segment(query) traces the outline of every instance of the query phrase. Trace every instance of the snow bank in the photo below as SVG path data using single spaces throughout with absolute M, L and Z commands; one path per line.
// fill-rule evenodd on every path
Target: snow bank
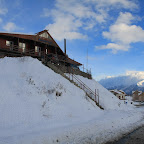
M 27 125 L 33 123 L 37 123 L 48 118 L 50 119 L 55 119 L 59 118 L 59 123 L 63 123 L 63 119 L 74 117 L 76 117 L 77 120 L 82 117 L 87 113 L 91 113 L 91 114 L 100 110 L 86 99 L 85 93 L 60 75 L 55 73 L 50 69 L 41 64 L 38 60 L 30 58 L 29 56 L 25 58 L 8 58 L 0 59 L 0 66 L 2 69 L 0 72 L 0 87 L 1 91 L 0 100 L 1 98 L 0 105 L 0 111 L 1 115 L 0 124 L 3 124 L 4 127 L 12 127 L 16 125 L 23 124 Z M 83 111 L 83 113 L 80 112 Z
M 132 105 L 129 106 L 129 107 L 125 104 L 123 100 L 120 100 L 114 95 L 105 88 L 100 84 L 93 79 L 92 80 L 90 79 L 85 78 L 81 76 L 79 76 L 77 75 L 78 78 L 89 87 L 95 92 L 95 88 L 97 90 L 98 88 L 99 92 L 99 102 L 102 107 L 106 110 L 129 110 L 127 109 L 131 110 L 135 107 Z
M 119 125 L 126 128 L 131 125 L 142 119 L 141 111 L 139 112 L 135 111 L 131 108 L 127 108 L 123 103 L 119 104 L 119 100 L 104 88 L 95 81 L 80 77 L 79 78 L 84 81 L 87 85 L 93 89 L 98 88 L 100 95 L 100 102 L 105 109 L 105 111 L 101 110 L 96 106 L 94 102 L 87 98 L 84 92 L 66 79 L 61 76 L 50 69 L 41 64 L 41 62 L 36 59 L 28 57 L 23 58 L 8 58 L 0 59 L 0 65 L 1 69 L 0 74 L 0 144 L 26 144 L 24 143 L 30 144 L 34 143 L 37 144 L 44 143 L 42 144 L 61 143 L 84 143 L 90 140 L 90 139 L 95 142 L 100 143 L 102 142 L 99 137 L 100 135 L 104 142 L 107 139 L 106 134 L 110 133 L 114 134 L 120 129 Z M 116 127 L 115 131 L 113 131 L 113 127 Z
M 101 110 L 97 107 L 94 104 L 91 100 L 87 99 L 84 92 L 80 89 L 61 76 L 61 75 L 57 74 L 47 67 L 41 64 L 41 62 L 35 59 L 28 57 L 23 58 L 8 58 L 0 59 L 0 65 L 1 69 L 0 74 L 0 93 L 1 91 L 0 98 L 0 136 L 6 136 L 11 135 L 15 133 L 15 135 L 19 133 L 25 133 L 41 129 L 50 128 L 60 127 L 76 123 L 80 123 L 83 118 L 83 121 L 87 121 L 93 117 L 95 117 L 94 113 L 101 113 Z M 88 115 L 88 117 L 85 116 Z

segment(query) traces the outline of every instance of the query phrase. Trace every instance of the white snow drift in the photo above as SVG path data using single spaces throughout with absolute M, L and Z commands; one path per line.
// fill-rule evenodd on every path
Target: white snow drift
M 62 75 L 57 74 L 37 60 L 29 57 L 23 58 L 6 58 L 0 59 L 0 131 L 0 144 L 8 144 L 6 143 L 15 144 L 26 144 L 24 143 L 30 144 L 34 143 L 37 144 L 44 143 L 42 144 L 61 143 L 84 143 L 89 141 L 94 142 L 100 143 L 105 141 L 111 139 L 111 137 L 117 136 L 118 130 L 122 133 L 126 131 L 130 130 L 139 125 L 138 121 L 142 120 L 142 113 L 135 110 L 133 106 L 124 105 L 124 103 L 118 99 L 99 84 L 96 81 L 87 79 L 80 76 L 79 77 L 83 82 L 87 84 L 92 90 L 99 89 L 100 97 L 100 104 L 104 107 L 104 111 L 100 109 L 96 106 L 94 102 L 87 98 L 83 90 L 80 89 L 61 76 Z

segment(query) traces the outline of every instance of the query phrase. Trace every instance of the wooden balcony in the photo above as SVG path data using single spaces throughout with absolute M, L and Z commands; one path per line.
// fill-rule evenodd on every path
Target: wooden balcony
M 16 45 L 10 46 L 1 46 L 0 44 L 0 52 L 6 54 L 4 55 L 18 56 L 29 56 L 39 58 L 42 56 L 43 52 L 35 52 L 35 50 L 34 49 L 30 49 L 30 50 L 22 48 Z

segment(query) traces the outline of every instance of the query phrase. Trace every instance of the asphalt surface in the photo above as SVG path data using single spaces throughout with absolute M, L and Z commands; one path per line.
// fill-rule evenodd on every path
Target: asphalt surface
M 144 124 L 143 126 L 135 130 L 129 134 L 128 134 L 120 139 L 116 141 L 110 142 L 105 143 L 108 144 L 144 144 Z M 142 110 L 143 111 L 144 110 L 144 106 L 138 106 L 140 107 L 136 107 Z
M 144 144 L 144 126 L 136 130 L 124 137 L 119 140 L 114 142 L 109 142 L 105 144 Z

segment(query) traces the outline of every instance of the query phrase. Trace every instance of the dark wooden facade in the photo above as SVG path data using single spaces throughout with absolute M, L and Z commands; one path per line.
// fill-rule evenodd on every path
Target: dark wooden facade
M 71 59 L 64 53 L 52 37 L 47 30 L 43 30 L 43 31 L 36 33 L 38 34 L 32 35 L 23 34 L 5 33 L 0 33 L 0 55 L 1 57 L 8 56 L 30 56 L 41 59 L 44 62 L 50 61 L 63 63 L 63 64 L 76 67 L 78 68 L 78 66 L 83 65 Z

